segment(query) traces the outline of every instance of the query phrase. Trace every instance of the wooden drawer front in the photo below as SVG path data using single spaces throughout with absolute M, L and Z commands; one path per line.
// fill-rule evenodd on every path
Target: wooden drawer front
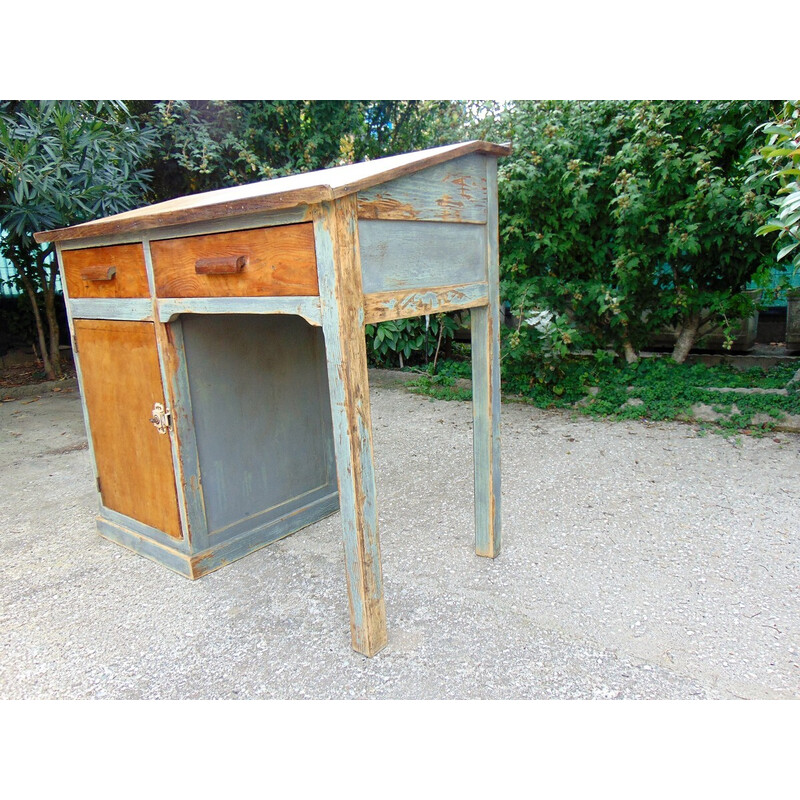
M 62 251 L 62 260 L 69 296 L 73 298 L 141 298 L 150 296 L 146 272 L 143 249 L 141 244 L 132 244 Z
M 312 223 L 290 225 L 151 242 L 151 248 L 157 295 L 161 297 L 302 296 L 319 295 Z

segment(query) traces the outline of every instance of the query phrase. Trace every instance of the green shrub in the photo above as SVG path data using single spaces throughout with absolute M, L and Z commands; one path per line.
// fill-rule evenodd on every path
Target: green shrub
M 393 320 L 365 325 L 368 359 L 374 365 L 382 367 L 403 367 L 436 363 L 441 354 L 448 352 L 458 324 L 453 315 L 438 314 L 422 317 Z

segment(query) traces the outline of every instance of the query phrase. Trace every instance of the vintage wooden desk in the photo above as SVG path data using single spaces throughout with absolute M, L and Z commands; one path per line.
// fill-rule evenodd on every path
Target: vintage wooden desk
M 371 657 L 387 640 L 378 531 L 364 324 L 466 308 L 471 308 L 474 429 L 475 537 L 477 554 L 494 558 L 500 547 L 498 239 L 496 161 L 508 147 L 474 141 L 180 198 L 72 227 L 36 234 L 37 240 L 56 242 L 100 503 L 99 533 L 188 577 L 198 577 L 341 509 L 353 649 Z

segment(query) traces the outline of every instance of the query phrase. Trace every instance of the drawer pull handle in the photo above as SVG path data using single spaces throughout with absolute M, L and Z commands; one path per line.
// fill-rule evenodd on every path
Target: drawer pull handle
M 80 275 L 81 279 L 85 281 L 109 281 L 114 279 L 117 270 L 115 266 L 90 266 L 81 270 Z
M 195 264 L 195 270 L 197 274 L 206 275 L 226 275 L 239 273 L 245 267 L 247 260 L 247 256 L 238 256 L 215 258 L 206 258 L 198 259 Z

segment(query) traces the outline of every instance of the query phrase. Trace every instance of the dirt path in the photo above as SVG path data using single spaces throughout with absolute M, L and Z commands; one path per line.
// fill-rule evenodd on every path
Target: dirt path
M 492 562 L 472 553 L 471 405 L 414 396 L 401 389 L 374 387 L 372 397 L 384 577 L 390 638 L 388 648 L 370 661 L 351 652 L 338 514 L 193 583 L 100 538 L 94 530 L 95 495 L 78 394 L 70 390 L 0 404 L 0 471 L 3 476 L 0 552 L 0 698 L 340 698 L 800 698 L 800 436 L 784 433 L 767 438 L 702 436 L 686 424 L 605 423 L 514 405 L 502 406 L 504 551 Z

